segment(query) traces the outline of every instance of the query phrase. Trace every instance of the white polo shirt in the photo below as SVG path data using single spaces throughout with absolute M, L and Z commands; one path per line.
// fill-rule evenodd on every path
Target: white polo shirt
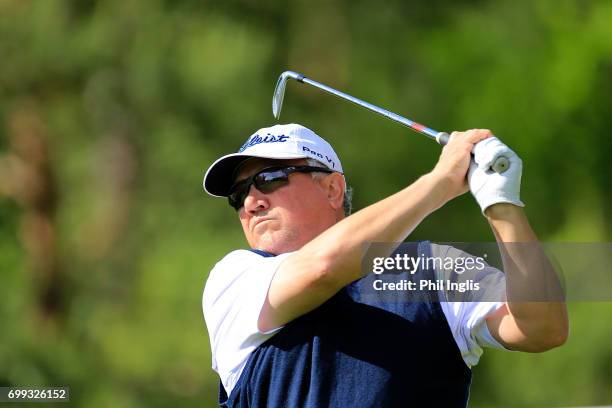
M 278 267 L 291 253 L 287 253 L 272 257 L 265 257 L 248 250 L 237 250 L 230 253 L 215 265 L 210 273 L 204 290 L 202 303 L 206 325 L 208 329 L 212 352 L 212 368 L 217 372 L 228 395 L 230 394 L 241 374 L 251 353 L 260 345 L 277 333 L 283 327 L 264 333 L 259 331 L 257 325 L 260 312 L 264 304 L 270 284 Z M 441 301 L 441 307 L 466 366 L 471 367 L 477 364 L 483 352 L 483 347 L 506 349 L 490 335 L 485 318 L 504 305 L 504 301 L 492 302 L 455 302 Z M 479 271 L 481 285 L 485 289 L 483 299 L 505 299 L 505 277 L 502 272 L 488 265 L 484 271 Z M 450 246 L 431 244 L 432 257 L 470 257 L 471 255 Z M 450 271 L 435 269 L 436 278 L 446 280 Z M 440 300 L 445 299 L 445 292 L 439 291 Z

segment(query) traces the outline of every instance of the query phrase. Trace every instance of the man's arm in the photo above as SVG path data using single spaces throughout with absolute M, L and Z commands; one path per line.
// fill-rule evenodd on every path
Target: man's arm
M 361 263 L 365 244 L 372 242 L 402 242 L 425 217 L 453 198 L 467 191 L 466 175 L 470 161 L 470 154 L 475 143 L 489 136 L 490 132 L 481 129 L 460 133 L 455 132 L 450 142 L 445 146 L 434 170 L 399 192 L 363 209 L 337 223 L 290 256 L 280 265 L 271 283 L 266 301 L 260 314 L 258 327 L 262 331 L 274 329 L 312 310 L 323 303 L 349 283 L 362 277 Z
M 561 302 L 557 278 L 554 270 L 539 245 L 536 235 L 532 230 L 522 208 L 511 204 L 495 204 L 486 209 L 485 214 L 501 247 L 507 282 L 508 299 L 507 304 L 486 318 L 487 325 L 494 338 L 509 349 L 532 352 L 542 352 L 561 345 L 566 341 L 568 334 L 568 318 L 565 303 Z M 512 301 L 514 296 L 523 300 Z

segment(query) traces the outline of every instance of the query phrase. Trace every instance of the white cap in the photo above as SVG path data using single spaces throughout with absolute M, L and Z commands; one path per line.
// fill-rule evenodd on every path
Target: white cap
M 203 185 L 205 191 L 214 196 L 224 197 L 228 195 L 230 187 L 234 181 L 235 171 L 241 163 L 252 157 L 274 159 L 288 159 L 311 158 L 317 160 L 332 170 L 343 173 L 340 161 L 330 144 L 309 129 L 298 124 L 287 124 L 263 128 L 252 134 L 237 152 L 223 156 L 214 162 L 209 168 L 204 176 Z

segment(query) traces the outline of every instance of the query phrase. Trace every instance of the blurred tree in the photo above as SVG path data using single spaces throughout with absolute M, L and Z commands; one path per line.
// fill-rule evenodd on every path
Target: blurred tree
M 43 329 L 49 324 L 54 325 L 61 324 L 65 316 L 66 308 L 65 278 L 61 272 L 56 245 L 57 236 L 55 222 L 58 200 L 52 161 L 49 155 L 48 142 L 38 110 L 33 101 L 24 101 L 8 115 L 7 125 L 11 150 L 4 157 L 0 157 L 0 191 L 17 201 L 22 209 L 20 228 L 21 243 L 28 253 L 27 263 L 30 267 L 30 275 L 35 289 L 37 324 Z

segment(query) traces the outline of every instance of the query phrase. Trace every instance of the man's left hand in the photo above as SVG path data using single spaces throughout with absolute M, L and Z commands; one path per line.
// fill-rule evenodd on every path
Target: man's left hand
M 468 175 L 468 181 L 470 190 L 473 195 L 480 206 L 483 214 L 487 208 L 494 204 L 501 203 L 510 203 L 524 208 L 524 204 L 520 199 L 520 185 L 522 169 L 522 161 L 513 151 L 496 137 L 492 136 L 481 141 L 474 146 L 473 153 L 474 157 L 470 164 Z M 491 165 L 500 157 L 507 157 L 510 164 L 508 169 L 504 172 L 500 174 L 491 169 Z

